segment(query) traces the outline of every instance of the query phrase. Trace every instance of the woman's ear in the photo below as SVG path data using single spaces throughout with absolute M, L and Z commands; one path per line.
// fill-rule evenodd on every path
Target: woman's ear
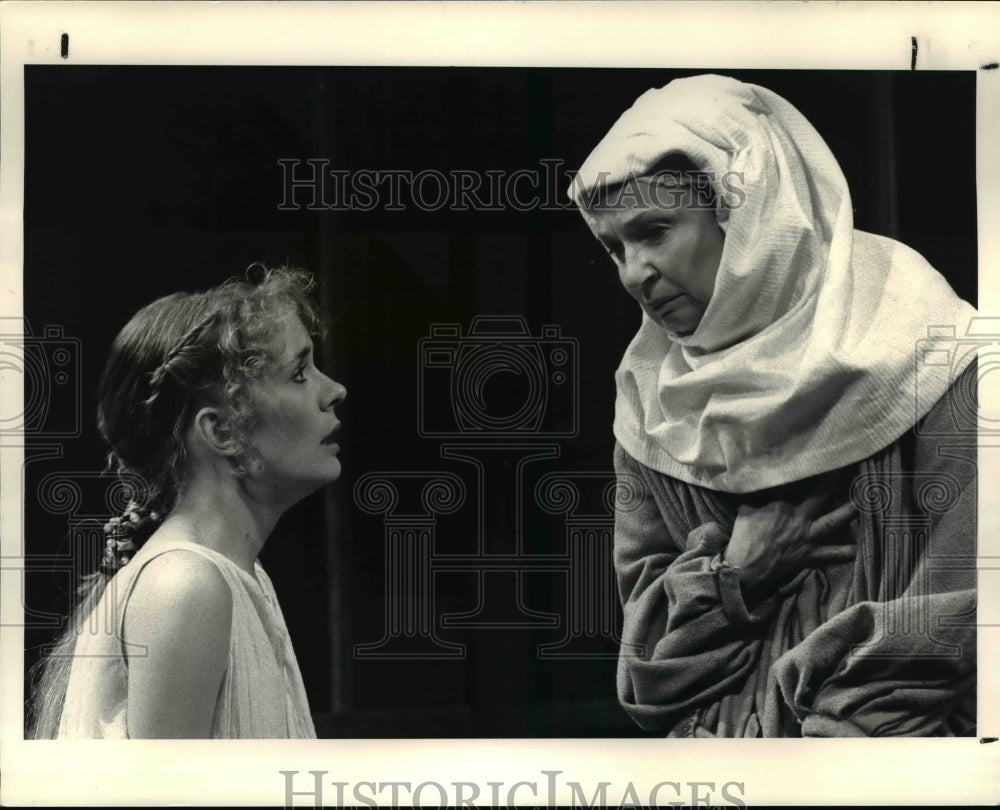
M 193 431 L 197 440 L 203 443 L 205 447 L 211 451 L 224 456 L 233 456 L 237 454 L 240 448 L 238 443 L 229 424 L 229 415 L 226 410 L 216 407 L 204 407 L 196 413 L 193 423 Z

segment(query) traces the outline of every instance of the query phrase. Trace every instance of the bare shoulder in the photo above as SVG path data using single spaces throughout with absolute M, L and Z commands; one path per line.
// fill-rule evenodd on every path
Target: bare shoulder
M 130 736 L 145 738 L 186 738 L 210 736 L 219 689 L 229 664 L 233 602 L 228 584 L 213 562 L 194 551 L 173 548 L 149 560 L 138 573 L 124 613 L 124 641 L 128 667 L 128 730 Z
M 125 613 L 125 638 L 144 639 L 197 632 L 203 643 L 211 637 L 224 637 L 227 643 L 232 614 L 232 593 L 222 574 L 212 562 L 196 552 L 180 549 L 175 549 L 158 555 L 148 562 L 137 576 Z
M 192 604 L 202 608 L 206 607 L 232 605 L 232 599 L 230 589 L 223 576 L 214 563 L 196 552 L 183 549 L 175 549 L 160 554 L 147 563 L 137 578 L 133 590 L 133 598 L 154 599 L 163 604 Z

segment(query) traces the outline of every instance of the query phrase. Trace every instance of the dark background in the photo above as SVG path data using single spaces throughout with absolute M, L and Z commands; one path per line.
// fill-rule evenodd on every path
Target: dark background
M 319 349 L 321 364 L 350 391 L 341 408 L 343 478 L 287 513 L 262 555 L 282 603 L 321 736 L 625 736 L 639 733 L 615 701 L 615 638 L 604 632 L 582 640 L 591 657 L 545 658 L 538 648 L 565 638 L 574 583 L 565 569 L 567 518 L 545 513 L 529 495 L 544 474 L 562 472 L 609 480 L 615 368 L 640 315 L 620 286 L 611 263 L 573 210 L 436 212 L 279 210 L 285 191 L 279 159 L 327 159 L 331 168 L 350 170 L 542 171 L 541 160 L 561 160 L 560 183 L 540 195 L 562 202 L 568 172 L 576 168 L 623 110 L 644 90 L 697 71 L 610 69 L 280 68 L 28 66 L 25 70 L 26 124 L 24 278 L 25 317 L 35 337 L 56 325 L 78 364 L 65 387 L 41 380 L 50 406 L 26 450 L 27 611 L 27 666 L 55 633 L 73 583 L 66 569 L 70 553 L 96 554 L 102 539 L 93 529 L 108 513 L 102 447 L 94 426 L 93 390 L 112 338 L 136 308 L 165 293 L 214 285 L 258 262 L 299 265 L 316 272 L 331 328 Z M 926 256 L 974 304 L 976 289 L 974 73 L 727 71 L 784 95 L 813 122 L 840 161 L 853 193 L 856 227 L 899 238 Z M 546 426 L 564 436 L 530 436 L 524 444 L 555 446 L 558 455 L 524 465 L 524 504 L 511 486 L 488 485 L 479 512 L 475 467 L 442 454 L 443 439 L 420 435 L 418 414 L 447 421 L 454 410 L 448 371 L 429 377 L 417 349 L 434 324 L 456 324 L 466 336 L 475 315 L 521 316 L 532 338 L 556 324 L 560 341 L 576 341 L 575 400 L 553 391 L 544 403 Z M 387 635 L 387 519 L 360 510 L 354 486 L 367 473 L 421 472 L 451 472 L 466 482 L 466 500 L 453 514 L 435 516 L 427 624 L 458 658 L 357 658 L 355 644 L 376 644 Z M 483 396 L 491 413 L 510 414 L 530 391 L 529 375 L 510 369 L 487 379 Z M 488 551 L 536 561 L 484 574 L 446 562 L 474 553 L 478 538 Z M 523 453 L 508 444 L 481 454 L 492 459 L 488 481 L 508 480 Z M 521 627 L 445 625 L 443 616 L 477 611 L 481 620 L 523 619 Z M 584 487 L 582 507 L 605 533 L 610 520 L 597 489 Z M 81 497 L 61 500 L 51 486 L 53 475 L 75 480 Z M 609 579 L 610 558 L 598 561 Z

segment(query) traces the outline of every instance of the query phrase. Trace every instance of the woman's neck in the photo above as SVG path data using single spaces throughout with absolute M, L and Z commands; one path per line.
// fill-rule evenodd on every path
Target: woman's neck
M 194 541 L 223 555 L 245 570 L 252 573 L 255 561 L 283 511 L 256 502 L 241 484 L 240 480 L 228 472 L 222 479 L 211 475 L 194 475 L 186 484 L 164 523 L 164 528 L 171 527 L 181 531 Z

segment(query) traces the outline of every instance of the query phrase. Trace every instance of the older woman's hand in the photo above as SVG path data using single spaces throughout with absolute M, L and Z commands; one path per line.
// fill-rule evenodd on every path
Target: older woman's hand
M 781 496 L 758 505 L 743 504 L 739 509 L 730 541 L 724 553 L 725 562 L 736 569 L 741 586 L 748 596 L 762 597 L 784 584 L 806 567 L 852 560 L 857 549 L 844 531 L 857 514 L 854 504 L 849 502 L 829 510 L 829 497 L 826 493 L 796 498 L 792 490 L 786 490 Z

